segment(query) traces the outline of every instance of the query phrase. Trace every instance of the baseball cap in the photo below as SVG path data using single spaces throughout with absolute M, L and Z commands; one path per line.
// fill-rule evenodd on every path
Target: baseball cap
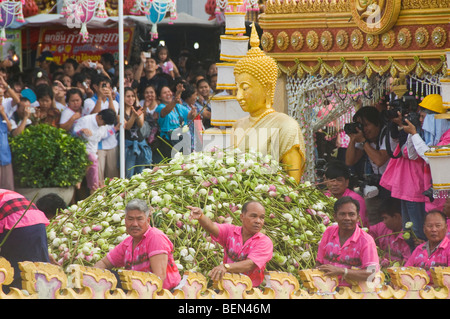
M 40 56 L 36 59 L 38 62 L 42 62 L 46 60 L 47 61 L 53 61 L 53 54 L 49 51 L 43 51 Z

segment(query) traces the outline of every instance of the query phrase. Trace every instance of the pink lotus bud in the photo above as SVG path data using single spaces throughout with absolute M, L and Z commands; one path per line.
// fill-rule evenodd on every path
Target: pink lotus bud
M 224 223 L 225 219 L 225 217 L 223 216 L 219 216 L 218 215 L 217 220 L 220 224 Z
M 176 225 L 178 228 L 182 228 L 183 227 L 183 223 L 181 221 L 177 221 L 176 224 Z
M 90 256 L 85 256 L 85 260 L 89 262 L 93 259 L 93 255 L 88 255 Z
M 269 218 L 273 219 L 274 217 L 275 219 L 275 216 L 272 212 L 269 216 Z
M 289 196 L 285 196 L 284 199 L 285 202 L 292 202 L 292 200 Z
M 274 197 L 278 196 L 277 195 L 276 191 L 269 191 L 269 196 Z
M 270 185 L 269 188 L 269 192 L 272 191 L 276 192 L 276 186 L 274 185 Z
M 201 184 L 202 187 L 208 187 L 212 185 L 212 183 L 208 181 L 203 181 Z
M 306 208 L 306 212 L 311 215 L 314 216 L 318 213 L 313 209 L 308 208 L 307 210 Z
M 92 229 L 88 226 L 84 226 L 86 227 L 83 227 L 81 232 L 83 233 L 81 234 L 87 235 L 91 230 Z
M 100 225 L 93 225 L 92 228 L 93 231 L 101 231 L 103 227 Z
M 218 183 L 218 179 L 215 177 L 211 177 L 211 179 L 210 179 L 213 184 L 217 185 Z
M 233 213 L 237 211 L 239 208 L 237 205 L 231 206 L 233 205 L 230 205 L 230 209 Z
M 389 260 L 385 258 L 384 257 L 380 263 L 381 267 L 389 267 Z

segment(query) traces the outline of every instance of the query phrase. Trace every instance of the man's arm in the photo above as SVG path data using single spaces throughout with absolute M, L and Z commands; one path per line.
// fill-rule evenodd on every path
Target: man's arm
M 95 264 L 94 263 L 94 267 L 102 269 L 109 269 L 113 268 L 113 266 L 106 256 L 105 256 Z
M 198 220 L 199 223 L 202 227 L 206 231 L 210 234 L 215 237 L 219 237 L 219 227 L 212 221 L 206 216 L 203 214 L 202 209 L 198 207 L 187 206 L 185 207 L 191 210 L 190 218 Z
M 163 253 L 162 254 L 158 254 L 150 257 L 149 260 L 150 262 L 151 272 L 158 276 L 163 282 L 166 278 L 167 273 L 166 272 L 168 261 L 168 255 Z
M 226 268 L 224 264 L 215 267 L 211 270 L 209 274 L 210 278 L 214 280 L 215 281 L 221 280 L 222 279 L 224 274 L 228 272 L 229 273 L 244 273 L 252 271 L 256 266 L 256 264 L 250 259 L 247 259 L 237 262 L 230 263 L 228 268 Z

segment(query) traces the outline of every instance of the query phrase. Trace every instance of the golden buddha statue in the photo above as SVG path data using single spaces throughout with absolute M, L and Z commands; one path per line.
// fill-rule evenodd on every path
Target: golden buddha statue
M 260 42 L 254 25 L 253 24 L 250 40 L 251 49 L 247 53 L 247 55 L 236 63 L 234 70 L 237 91 L 236 98 L 244 112 L 248 112 L 249 116 L 237 120 L 232 127 L 231 142 L 232 147 L 237 148 L 242 151 L 253 149 L 262 153 L 272 155 L 273 159 L 278 158 L 289 176 L 293 177 L 299 183 L 303 173 L 305 161 L 305 146 L 303 136 L 298 122 L 293 118 L 283 113 L 275 111 L 273 104 L 276 82 L 278 75 L 278 69 L 274 59 L 266 55 L 259 47 Z

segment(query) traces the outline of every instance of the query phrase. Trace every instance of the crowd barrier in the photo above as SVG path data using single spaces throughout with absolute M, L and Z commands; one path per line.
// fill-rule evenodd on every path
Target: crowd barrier
M 199 272 L 185 271 L 179 285 L 171 291 L 163 288 L 160 278 L 151 273 L 123 270 L 118 270 L 121 288 L 118 288 L 117 278 L 111 271 L 75 264 L 71 265 L 64 271 L 62 267 L 48 263 L 34 262 L 23 262 L 19 264 L 21 271 L 22 289 L 10 288 L 7 294 L 3 292 L 2 286 L 7 286 L 12 282 L 14 270 L 6 259 L 0 257 L 0 299 L 450 299 L 450 267 L 437 267 L 430 270 L 434 286 L 429 286 L 430 280 L 425 269 L 408 267 L 392 267 L 387 269 L 390 279 L 386 284 L 384 273 L 374 275 L 370 282 L 351 282 L 352 287 L 337 287 L 338 278 L 325 276 L 318 269 L 307 269 L 298 271 L 303 285 L 290 273 L 271 271 L 266 272 L 264 288 L 253 288 L 250 278 L 242 274 L 226 273 L 221 281 L 214 282 L 212 288 L 208 288 L 208 279 Z

